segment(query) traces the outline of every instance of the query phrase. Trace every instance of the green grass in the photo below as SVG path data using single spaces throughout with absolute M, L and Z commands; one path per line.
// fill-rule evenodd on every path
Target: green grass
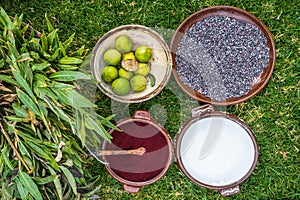
M 225 108 L 228 112 L 237 116 L 248 124 L 255 134 L 260 149 L 259 162 L 253 173 L 246 181 L 241 184 L 241 193 L 230 197 L 227 199 L 300 199 L 300 193 L 300 102 L 300 2 L 293 0 L 282 1 L 270 0 L 266 1 L 210 0 L 203 1 L 195 0 L 142 1 L 124 0 L 28 0 L 19 1 L 15 0 L 6 1 L 0 0 L 1 5 L 11 16 L 24 14 L 24 21 L 40 31 L 47 30 L 44 14 L 47 13 L 55 27 L 59 29 L 60 35 L 65 39 L 74 32 L 76 33 L 75 48 L 85 44 L 89 49 L 93 48 L 99 38 L 105 33 L 115 27 L 126 24 L 140 24 L 160 30 L 168 30 L 164 38 L 169 42 L 171 34 L 187 16 L 205 7 L 219 5 L 231 5 L 247 10 L 259 18 L 267 25 L 273 36 L 275 42 L 277 58 L 274 71 L 268 84 L 261 92 L 251 99 L 243 103 Z M 149 110 L 155 120 L 164 126 L 172 138 L 176 136 L 182 123 L 190 118 L 190 109 L 201 104 L 183 93 L 172 77 L 166 88 L 156 97 L 146 102 L 130 105 L 113 102 L 97 90 L 97 103 L 99 107 L 96 111 L 105 116 L 113 113 L 117 114 L 115 121 L 128 117 L 137 109 Z M 98 193 L 99 199 L 222 199 L 217 191 L 211 190 L 192 184 L 181 172 L 175 162 L 164 177 L 154 184 L 143 187 L 139 193 L 133 195 L 124 192 L 122 185 L 110 176 L 102 165 L 94 160 L 89 166 L 93 175 L 101 174 L 101 187 Z M 282 152 L 286 153 L 286 157 L 282 156 Z

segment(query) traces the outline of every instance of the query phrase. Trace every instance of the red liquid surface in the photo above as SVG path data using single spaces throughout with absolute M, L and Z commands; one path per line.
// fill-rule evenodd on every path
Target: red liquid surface
M 110 168 L 120 177 L 126 180 L 134 182 L 142 182 L 150 180 L 158 176 L 166 166 L 168 164 L 169 154 L 169 149 L 167 141 L 165 137 L 161 131 L 156 127 L 147 123 L 141 122 L 132 122 L 127 123 L 119 126 L 119 128 L 124 131 L 120 132 L 115 130 L 112 133 L 113 138 L 111 144 L 107 143 L 105 149 L 110 150 L 122 149 L 124 150 L 135 149 L 140 147 L 144 147 L 146 149 L 146 153 L 141 156 L 137 155 L 120 155 L 106 156 L 106 159 L 109 164 Z

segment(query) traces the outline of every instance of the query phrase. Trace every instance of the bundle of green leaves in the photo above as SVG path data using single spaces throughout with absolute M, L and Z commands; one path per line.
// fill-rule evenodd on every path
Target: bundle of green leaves
M 104 126 L 115 128 L 110 121 L 113 116 L 103 117 L 92 111 L 97 106 L 80 92 L 80 88 L 76 81 L 81 80 L 93 81 L 91 76 L 80 67 L 89 62 L 88 50 L 83 47 L 73 51 L 69 48 L 73 41 L 74 33 L 64 42 L 59 40 L 58 30 L 54 28 L 45 14 L 48 27 L 48 33 L 38 33 L 22 22 L 22 15 L 10 18 L 1 7 L 0 16 L 0 147 L 1 151 L 0 158 L 0 196 L 10 199 L 73 199 L 93 193 L 87 180 L 83 166 L 86 154 L 85 147 L 98 146 L 104 139 L 110 141 L 111 137 Z

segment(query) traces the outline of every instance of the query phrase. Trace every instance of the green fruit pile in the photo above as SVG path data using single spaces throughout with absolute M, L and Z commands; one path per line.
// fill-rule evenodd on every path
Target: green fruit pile
M 122 35 L 117 38 L 115 42 L 115 48 L 112 48 L 105 51 L 103 55 L 103 60 L 106 64 L 106 65 L 101 72 L 101 77 L 104 82 L 111 84 L 112 90 L 115 94 L 120 95 L 125 95 L 131 92 L 140 92 L 146 89 L 148 79 L 151 83 L 152 88 L 155 84 L 155 77 L 150 73 L 151 69 L 150 60 L 152 57 L 152 48 L 146 45 L 142 45 L 133 50 L 133 42 L 128 36 Z

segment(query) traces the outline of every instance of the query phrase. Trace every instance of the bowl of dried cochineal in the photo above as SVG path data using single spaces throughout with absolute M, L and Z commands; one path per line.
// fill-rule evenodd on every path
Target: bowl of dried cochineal
M 177 29 L 174 34 L 171 41 L 171 49 L 173 65 L 173 73 L 176 81 L 183 90 L 192 97 L 202 102 L 218 105 L 233 105 L 247 100 L 255 95 L 265 87 L 272 74 L 275 62 L 275 46 L 271 34 L 265 24 L 252 14 L 242 9 L 230 6 L 216 6 L 203 9 L 193 14 L 184 20 Z

